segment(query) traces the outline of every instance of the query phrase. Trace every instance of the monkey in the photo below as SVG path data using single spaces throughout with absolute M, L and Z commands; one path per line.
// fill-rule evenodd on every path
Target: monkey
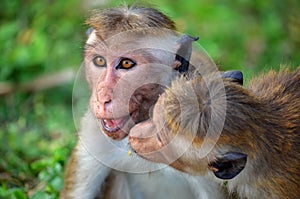
M 277 72 L 273 70 L 252 79 L 246 88 L 229 79 L 220 79 L 217 73 L 195 77 L 185 84 L 181 79 L 173 82 L 171 87 L 167 88 L 160 96 L 153 110 L 152 118 L 138 124 L 130 130 L 129 141 L 133 150 L 144 158 L 156 162 L 168 164 L 178 170 L 197 176 L 208 176 L 220 183 L 224 183 L 229 193 L 236 194 L 238 198 L 259 199 L 257 198 L 291 199 L 300 197 L 300 82 L 300 67 L 293 71 L 286 67 Z
M 176 32 L 175 24 L 172 20 L 157 9 L 139 6 L 126 6 L 122 7 L 95 10 L 87 20 L 87 24 L 91 27 L 88 31 L 88 37 L 84 47 L 84 73 L 91 93 L 87 110 L 81 122 L 78 134 L 79 138 L 70 158 L 66 169 L 63 188 L 60 194 L 60 199 L 79 198 L 91 199 L 95 198 L 112 199 L 186 198 L 217 198 L 228 198 L 221 185 L 202 177 L 185 174 L 163 164 L 151 163 L 136 155 L 129 153 L 128 134 L 133 127 L 139 123 L 149 119 L 151 111 L 159 96 L 171 83 L 174 79 L 187 75 L 192 52 L 192 42 L 198 39 L 187 35 L 181 35 Z M 204 65 L 210 65 L 205 60 Z

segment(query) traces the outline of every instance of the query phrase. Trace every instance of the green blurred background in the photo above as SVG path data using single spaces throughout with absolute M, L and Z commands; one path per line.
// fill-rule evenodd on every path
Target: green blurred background
M 79 69 L 82 59 L 82 48 L 85 38 L 85 32 L 87 27 L 83 24 L 89 10 L 98 7 L 121 5 L 125 1 L 93 1 L 65 0 L 61 1 L 49 0 L 44 1 L 36 0 L 1 0 L 0 5 L 0 134 L 0 198 L 57 198 L 62 185 L 63 170 L 71 150 L 75 143 L 75 131 L 72 113 L 72 91 L 74 71 Z M 199 42 L 222 70 L 236 69 L 242 70 L 247 81 L 253 75 L 271 68 L 278 70 L 281 64 L 286 64 L 296 68 L 300 63 L 300 1 L 294 0 L 271 0 L 267 1 L 255 0 L 238 0 L 234 1 L 224 0 L 154 0 L 146 2 L 158 8 L 175 20 L 180 31 L 200 37 Z M 135 3 L 140 1 L 127 1 L 128 4 Z

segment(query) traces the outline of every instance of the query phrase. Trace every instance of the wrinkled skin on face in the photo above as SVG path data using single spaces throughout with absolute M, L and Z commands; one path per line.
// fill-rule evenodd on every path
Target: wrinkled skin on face
M 115 67 L 109 67 L 102 69 L 95 68 L 87 71 L 87 75 L 95 75 L 95 69 L 99 74 L 98 78 L 92 86 L 92 95 L 90 99 L 90 106 L 102 129 L 105 134 L 114 139 L 121 139 L 127 136 L 130 129 L 137 123 L 149 118 L 149 111 L 154 103 L 155 103 L 159 95 L 163 90 L 163 82 L 160 81 L 160 75 L 158 75 L 153 63 L 151 70 L 146 69 L 150 67 L 146 64 L 142 64 L 130 70 L 123 71 L 115 69 Z M 149 75 L 155 78 L 148 83 L 144 81 Z M 139 57 L 134 57 L 135 62 L 143 63 L 143 60 Z M 165 67 L 165 73 L 171 73 L 170 69 Z M 125 55 L 128 57 L 131 55 Z M 158 82 L 156 83 L 152 83 L 150 82 Z
M 90 107 L 92 111 L 97 119 L 102 130 L 108 137 L 115 139 L 122 139 L 127 136 L 130 129 L 137 123 L 149 118 L 149 111 L 157 99 L 160 93 L 162 93 L 164 85 L 172 78 L 174 72 L 170 66 L 170 62 L 163 65 L 161 61 L 152 55 L 144 49 L 138 49 L 134 51 L 125 52 L 114 46 L 94 47 L 94 45 L 88 47 L 86 51 L 85 61 L 86 65 L 86 76 L 92 92 L 90 99 Z M 166 60 L 170 60 L 174 61 L 174 57 L 169 56 Z M 126 41 L 122 44 L 126 46 Z M 133 49 L 138 48 L 136 45 Z
M 128 111 L 117 108 L 124 106 L 122 100 L 117 100 L 113 99 L 108 101 L 102 102 L 102 106 L 100 100 L 96 101 L 91 101 L 93 110 L 98 120 L 103 132 L 110 137 L 114 139 L 121 139 L 127 136 L 129 131 L 135 124 L 148 118 L 149 110 L 156 100 L 159 94 L 162 90 L 159 85 L 145 85 L 138 89 L 130 98 L 128 104 L 129 104 Z M 121 98 L 126 99 L 127 97 Z

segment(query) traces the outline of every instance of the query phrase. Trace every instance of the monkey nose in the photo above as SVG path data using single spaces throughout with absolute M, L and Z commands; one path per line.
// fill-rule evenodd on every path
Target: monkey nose
M 104 118 L 108 118 L 112 117 L 112 104 L 111 100 L 105 101 L 101 101 L 103 102 L 96 100 L 94 103 L 94 110 L 95 116 L 99 119 Z
M 111 103 L 107 102 L 109 103 L 101 104 L 99 104 L 99 105 L 95 107 L 94 111 L 97 118 L 99 119 L 108 118 L 112 118 L 113 116 L 112 110 L 111 106 L 112 107 Z

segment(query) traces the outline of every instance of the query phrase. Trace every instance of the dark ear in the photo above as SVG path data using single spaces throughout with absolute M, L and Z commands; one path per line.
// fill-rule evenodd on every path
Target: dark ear
M 192 37 L 187 35 L 182 35 L 178 41 L 178 48 L 176 54 L 175 61 L 179 62 L 178 63 L 176 66 L 175 70 L 177 70 L 181 73 L 188 71 L 189 65 L 189 61 L 191 56 L 192 50 L 192 42 L 196 41 L 200 38 L 196 37 Z
M 91 33 L 92 33 L 94 29 L 90 27 L 91 28 L 88 28 L 86 32 L 86 36 L 89 37 Z
M 209 169 L 213 171 L 215 176 L 221 179 L 231 179 L 238 175 L 244 168 L 246 164 L 247 160 L 247 155 L 242 153 L 232 152 L 231 152 L 224 154 L 222 157 L 217 159 L 216 161 L 209 164 Z
M 228 71 L 221 73 L 221 77 L 223 78 L 227 78 L 232 80 L 232 82 L 235 82 L 241 85 L 243 85 L 243 73 L 241 71 L 235 70 L 233 71 Z

